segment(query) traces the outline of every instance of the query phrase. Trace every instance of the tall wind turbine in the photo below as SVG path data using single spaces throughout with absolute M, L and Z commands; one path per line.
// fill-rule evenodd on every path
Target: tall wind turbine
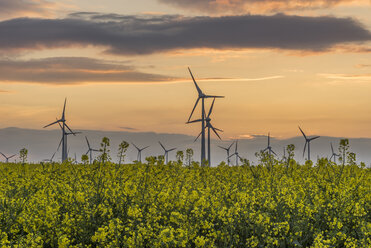
M 175 150 L 176 149 L 178 148 L 173 148 L 168 150 L 165 148 L 161 142 L 159 142 L 159 143 L 163 149 L 164 150 L 164 154 L 166 165 L 168 162 L 168 153 Z
M 133 143 L 132 143 L 135 148 L 137 149 L 138 153 L 137 157 L 137 161 L 141 163 L 141 152 L 149 147 L 150 146 L 147 146 L 143 148 L 139 148 Z
M 236 158 L 236 166 L 238 166 L 238 159 L 242 159 L 243 158 L 239 156 L 238 149 L 238 140 L 236 140 L 235 147 L 235 152 L 229 156 L 229 158 L 233 156 L 237 157 Z
M 86 156 L 89 152 L 90 165 L 92 162 L 92 152 L 100 152 L 98 151 L 100 150 L 91 148 L 90 144 L 87 137 L 85 136 L 86 141 L 88 146 L 88 151 L 86 152 Z
M 317 136 L 310 138 L 308 138 L 300 127 L 299 125 L 299 128 L 301 132 L 305 139 L 305 144 L 303 152 L 303 157 L 304 157 L 307 144 L 308 144 L 308 158 L 306 159 L 310 160 L 310 142 L 320 137 L 321 136 Z
M 210 116 L 212 112 L 215 100 L 215 97 L 214 99 L 211 106 L 207 116 L 205 120 L 206 122 L 206 126 L 204 127 L 208 129 L 208 162 L 210 167 L 211 165 L 211 139 L 210 130 L 214 130 L 213 131 L 217 136 L 220 140 L 221 138 L 217 131 L 219 131 L 224 132 L 220 129 L 216 128 L 211 124 L 211 120 Z M 202 120 L 203 119 L 199 119 L 197 120 L 196 120 L 188 122 L 189 123 L 201 122 Z M 202 135 L 202 131 L 196 139 L 197 140 L 200 135 Z
M 235 141 L 233 141 L 230 145 L 229 147 L 225 147 L 219 146 L 219 147 L 227 152 L 227 164 L 230 165 L 230 150 L 233 145 Z
M 272 152 L 276 157 L 278 155 L 273 151 L 271 146 L 270 145 L 270 134 L 269 132 L 267 138 L 268 136 L 268 143 L 267 147 L 262 151 L 264 152 L 268 150 L 269 155 L 271 155 Z
M 9 157 L 4 154 L 5 153 L 0 152 L 1 155 L 6 159 L 6 163 L 10 162 L 9 161 L 9 159 L 10 159 L 17 155 L 18 154 L 16 154 L 9 156 Z
M 62 161 L 63 162 L 68 159 L 67 142 L 66 127 L 72 134 L 74 133 L 69 127 L 66 123 L 65 114 L 66 100 L 65 98 L 63 110 L 62 114 L 61 119 L 58 120 L 43 127 L 45 128 L 53 125 L 58 123 L 62 123 Z
M 208 95 L 204 94 L 197 84 L 195 79 L 189 67 L 188 69 L 189 71 L 193 81 L 198 93 L 198 97 L 192 111 L 190 115 L 187 123 L 189 123 L 194 111 L 197 106 L 200 99 L 201 99 L 201 105 L 202 103 L 201 110 L 202 108 L 201 119 L 202 126 L 201 129 L 201 165 L 204 166 L 205 156 L 205 112 L 204 108 L 205 102 L 204 102 L 206 98 L 224 98 L 224 96 L 216 96 Z
M 330 158 L 330 162 L 332 159 L 333 157 L 334 159 L 334 163 L 336 163 L 336 157 L 340 157 L 340 155 L 335 153 L 333 147 L 332 143 L 329 144 L 331 144 L 331 148 L 332 154 Z

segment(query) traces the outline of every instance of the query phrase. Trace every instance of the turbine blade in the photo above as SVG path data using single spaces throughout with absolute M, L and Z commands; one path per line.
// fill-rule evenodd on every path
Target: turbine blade
M 268 147 L 262 150 L 262 152 L 264 152 L 268 149 L 270 148 Z
M 195 79 L 189 67 L 188 68 L 189 71 L 195 86 L 198 92 L 199 96 L 204 94 L 203 93 L 202 91 L 197 84 Z
M 165 147 L 163 146 L 161 142 L 159 142 L 159 143 L 163 149 L 164 150 L 166 151 Z
M 195 143 L 197 141 L 200 136 L 201 136 L 202 132 L 201 131 L 194 141 Z
M 218 137 L 221 141 L 221 138 L 213 126 L 210 124 L 211 127 L 213 131 Z
M 300 127 L 301 126 L 298 126 L 301 132 L 305 138 L 306 139 L 307 139 L 306 135 L 304 133 Z
M 220 96 L 210 95 L 206 95 L 205 98 L 226 98 L 224 96 Z
M 54 152 L 50 160 L 52 161 L 56 153 L 57 152 Z
M 227 151 L 229 149 L 221 146 L 217 146 L 220 148 Z
M 305 153 L 308 140 L 307 142 L 306 140 L 303 152 L 303 158 L 305 155 Z
M 65 118 L 65 114 L 66 100 L 68 98 L 65 98 L 63 110 L 62 117 L 63 121 Z
M 9 159 L 17 155 L 18 154 L 15 154 L 9 157 L 7 158 Z
M 309 139 L 310 141 L 320 138 L 320 136 L 317 136 Z
M 332 152 L 333 155 L 334 153 L 334 151 L 332 143 L 330 143 Z
M 140 150 L 135 144 L 131 142 L 135 148 L 139 151 Z
M 215 101 L 215 98 L 214 98 L 211 106 L 209 112 L 207 116 L 207 118 L 209 118 L 212 112 Z
M 199 122 L 202 122 L 202 119 L 196 119 L 198 120 L 189 121 L 185 124 L 187 124 Z
M 65 125 L 71 133 L 72 134 L 75 136 L 75 134 L 66 123 Z
M 88 145 L 89 151 L 91 148 L 87 137 L 85 135 L 86 141 Z
M 58 120 L 45 126 L 42 128 L 45 128 L 55 124 L 61 121 L 62 120 Z
M 188 122 L 189 122 L 194 112 L 194 111 L 196 108 L 200 99 L 200 97 L 198 97 L 195 104 L 189 117 Z
M 270 150 L 275 156 L 279 156 L 271 149 Z
M 233 141 L 228 148 L 228 150 L 232 147 L 235 142 L 236 141 Z
M 178 148 L 173 148 L 169 150 L 166 151 L 169 152 L 176 150 Z
M 151 146 L 147 146 L 141 149 L 141 151 L 142 151 L 148 148 L 149 147 Z
M 62 137 L 59 143 L 57 150 L 58 151 L 62 143 L 64 137 Z
M 1 151 L 0 154 L 5 158 L 7 158 Z

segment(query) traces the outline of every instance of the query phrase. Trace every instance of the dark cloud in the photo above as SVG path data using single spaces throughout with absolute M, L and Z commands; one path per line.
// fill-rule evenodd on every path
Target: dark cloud
M 341 4 L 354 3 L 354 0 L 157 0 L 160 2 L 177 7 L 185 9 L 190 9 L 202 12 L 211 13 L 213 14 L 218 13 L 256 13 L 284 11 L 289 10 L 294 10 L 328 8 L 337 5 Z
M 336 45 L 370 41 L 371 33 L 355 20 L 351 18 L 339 18 L 327 16 L 315 17 L 290 16 L 281 14 L 270 16 L 251 15 L 216 17 L 195 17 L 189 18 L 178 16 L 131 16 L 105 15 L 90 13 L 78 13 L 66 19 L 16 19 L 0 22 L 0 50 L 9 52 L 27 49 L 35 49 L 90 45 L 104 47 L 107 53 L 118 54 L 147 54 L 178 49 L 206 48 L 223 49 L 266 48 L 313 51 L 325 51 Z
M 174 78 L 164 76 L 156 74 L 145 73 L 137 71 L 134 67 L 113 62 L 114 61 L 105 61 L 88 58 L 74 57 L 55 57 L 57 58 L 37 59 L 25 61 L 13 60 L 0 60 L 0 81 L 15 82 L 30 82 L 37 83 L 60 84 L 71 84 L 103 82 L 153 82 L 174 80 Z

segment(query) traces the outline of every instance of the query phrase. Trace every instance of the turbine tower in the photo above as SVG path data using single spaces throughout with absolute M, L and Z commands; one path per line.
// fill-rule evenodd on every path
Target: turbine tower
M 174 148 L 167 150 L 166 149 L 160 141 L 159 143 L 163 149 L 164 150 L 164 154 L 166 165 L 168 162 L 168 153 L 175 150 L 177 148 Z
M 332 154 L 330 158 L 330 162 L 332 159 L 333 157 L 334 159 L 334 163 L 336 163 L 336 157 L 340 157 L 340 155 L 335 153 L 333 147 L 332 143 L 329 144 L 331 144 L 331 148 Z
M 202 125 L 201 130 L 201 165 L 204 166 L 205 156 L 205 109 L 204 111 L 205 99 L 208 98 L 224 98 L 224 96 L 216 96 L 208 95 L 204 94 L 197 84 L 191 71 L 189 67 L 188 69 L 189 71 L 193 81 L 198 93 L 198 97 L 192 111 L 190 115 L 187 123 L 189 123 L 194 111 L 197 106 L 200 99 L 201 99 L 201 105 L 202 103 L 201 110 L 201 121 Z
M 236 166 L 238 166 L 238 159 L 242 159 L 243 158 L 239 156 L 238 149 L 238 140 L 236 140 L 235 145 L 235 152 L 229 156 L 229 158 L 233 156 L 237 157 L 236 158 Z
M 1 155 L 6 159 L 6 163 L 9 163 L 9 159 L 10 159 L 17 155 L 18 154 L 16 154 L 9 156 L 9 157 L 4 154 L 5 153 L 0 152 Z
M 230 157 L 229 159 L 230 155 L 230 150 L 233 145 L 235 141 L 233 141 L 230 145 L 229 147 L 225 147 L 219 146 L 219 147 L 227 152 L 227 164 L 230 165 Z
M 214 127 L 213 126 L 211 123 L 211 119 L 210 116 L 212 112 L 215 100 L 215 97 L 214 99 L 211 106 L 207 116 L 205 120 L 206 122 L 206 126 L 204 127 L 208 129 L 208 158 L 209 166 L 211 166 L 211 140 L 210 129 L 217 135 L 220 140 L 221 138 L 217 131 L 219 131 L 223 132 L 224 131 Z M 203 119 L 199 119 L 197 120 L 196 120 L 188 122 L 189 123 L 201 122 L 202 120 Z M 202 132 L 201 132 L 196 139 L 196 141 L 201 134 L 202 136 Z
M 308 138 L 300 127 L 299 125 L 299 130 L 300 130 L 305 139 L 305 144 L 303 152 L 303 157 L 304 157 L 307 144 L 308 144 L 308 155 L 307 160 L 310 160 L 310 142 L 320 137 L 321 136 L 317 136 L 310 138 Z
M 150 146 L 147 146 L 143 148 L 139 148 L 133 143 L 132 143 L 135 148 L 137 149 L 138 153 L 137 157 L 137 161 L 141 163 L 141 152 L 149 147 Z
M 268 133 L 268 143 L 267 147 L 262 151 L 264 152 L 268 150 L 269 155 L 271 155 L 272 152 L 276 157 L 278 155 L 273 151 L 271 146 L 270 145 L 270 133 Z
M 98 151 L 100 150 L 91 148 L 90 144 L 87 137 L 85 136 L 86 141 L 88 146 L 88 151 L 86 152 L 86 156 L 89 152 L 90 165 L 92 162 L 92 152 L 100 152 Z
M 66 161 L 68 157 L 67 140 L 66 128 L 72 133 L 70 134 L 74 134 L 74 133 L 69 127 L 66 123 L 65 114 L 66 100 L 65 98 L 63 110 L 62 114 L 61 119 L 58 120 L 43 127 L 45 128 L 53 125 L 58 123 L 62 123 L 61 127 L 62 131 L 62 162 Z

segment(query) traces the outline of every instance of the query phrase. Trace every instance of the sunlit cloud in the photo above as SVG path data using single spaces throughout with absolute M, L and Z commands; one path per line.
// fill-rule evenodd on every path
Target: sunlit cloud
M 370 5 L 370 2 L 366 0 L 298 0 L 158 0 L 159 2 L 185 9 L 195 10 L 194 11 L 207 13 L 212 15 L 219 14 L 219 13 L 224 15 L 227 13 L 237 14 L 246 13 L 274 13 L 293 10 L 318 9 L 329 8 L 341 5 Z
M 55 57 L 51 58 L 26 60 L 0 60 L 0 81 L 7 82 L 23 82 L 57 85 L 93 83 L 114 83 L 137 82 L 158 82 L 174 80 L 177 78 L 142 72 L 138 71 L 135 67 L 121 62 L 107 61 L 81 57 Z
M 332 74 L 324 73 L 322 74 L 317 74 L 320 76 L 329 79 L 347 80 L 355 80 L 359 81 L 360 80 L 365 81 L 371 80 L 371 74 L 358 74 L 360 75 L 354 74 Z

